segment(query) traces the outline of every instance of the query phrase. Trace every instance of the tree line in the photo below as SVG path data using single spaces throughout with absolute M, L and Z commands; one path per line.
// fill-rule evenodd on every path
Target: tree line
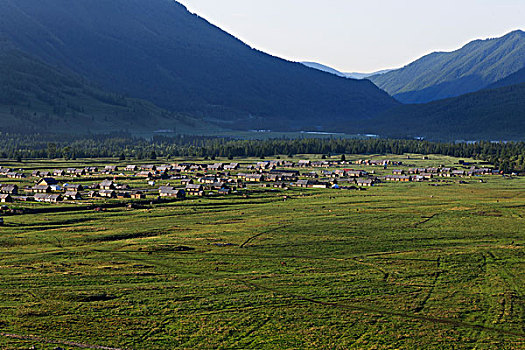
M 175 137 L 158 136 L 148 139 L 137 137 L 124 133 L 82 136 L 42 134 L 22 134 L 0 133 L 0 158 L 16 160 L 27 159 L 48 159 L 63 158 L 67 159 L 88 158 L 145 159 L 181 157 L 214 159 L 220 157 L 231 159 L 246 157 L 256 157 L 263 158 L 281 155 L 292 156 L 303 154 L 339 155 L 350 154 L 388 154 L 401 155 L 406 153 L 427 154 L 435 154 L 465 158 L 472 158 L 488 162 L 507 172 L 525 170 L 525 142 L 503 142 L 445 143 L 406 139 L 347 139 L 341 138 L 321 139 L 313 138 L 291 139 L 249 140 L 180 135 Z

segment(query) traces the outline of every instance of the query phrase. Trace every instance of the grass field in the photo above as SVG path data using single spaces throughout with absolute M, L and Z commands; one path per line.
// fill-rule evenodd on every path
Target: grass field
M 362 191 L 294 189 L 286 191 L 261 189 L 245 197 L 197 198 L 179 202 L 154 204 L 142 209 L 81 210 L 5 217 L 6 226 L 0 227 L 0 349 L 10 349 L 96 348 L 141 349 L 262 349 L 525 349 L 525 178 L 485 177 L 485 184 L 475 180 L 432 186 L 427 183 L 387 183 Z M 429 160 L 425 163 L 452 161 L 451 159 Z

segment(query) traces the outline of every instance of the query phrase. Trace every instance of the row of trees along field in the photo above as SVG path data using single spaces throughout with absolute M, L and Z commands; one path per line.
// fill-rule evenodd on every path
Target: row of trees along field
M 132 136 L 128 134 L 118 134 L 79 136 L 33 134 L 29 135 L 0 133 L 0 158 L 9 159 L 46 159 L 63 158 L 67 159 L 84 158 L 155 159 L 159 157 L 168 158 L 174 157 L 203 158 L 213 159 L 217 157 L 232 159 L 247 157 L 268 157 L 280 155 L 316 154 L 331 155 L 354 154 L 393 154 L 400 155 L 406 153 L 429 154 L 437 154 L 465 158 L 474 158 L 491 163 L 507 172 L 525 170 L 525 142 L 498 143 L 492 142 L 460 143 L 441 143 L 417 140 L 395 139 L 342 139 L 338 138 L 326 139 L 305 138 L 301 139 L 239 140 L 198 136 L 188 136 L 182 135 L 175 137 L 156 136 L 149 140 Z

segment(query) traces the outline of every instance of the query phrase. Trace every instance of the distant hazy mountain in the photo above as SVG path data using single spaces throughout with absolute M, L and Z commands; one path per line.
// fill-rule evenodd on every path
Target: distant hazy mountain
M 114 92 L 148 100 L 171 111 L 204 118 L 228 127 L 241 129 L 258 128 L 287 130 L 318 129 L 336 130 L 341 124 L 372 117 L 398 104 L 397 102 L 370 82 L 345 79 L 313 70 L 298 63 L 289 62 L 255 50 L 199 17 L 190 13 L 179 3 L 169 0 L 1 0 L 0 5 L 0 33 L 10 40 L 17 48 L 53 66 L 64 67 Z
M 525 67 L 525 31 L 514 31 L 500 38 L 484 40 L 476 40 L 453 52 L 438 52 L 427 55 L 403 68 L 380 75 L 369 77 L 373 82 L 403 103 L 422 103 L 460 95 L 482 89 L 508 76 Z
M 394 69 L 384 69 L 386 70 L 381 70 L 376 72 L 368 73 L 360 73 L 356 72 L 348 73 L 344 73 L 347 77 L 360 80 L 362 79 L 366 79 L 372 76 L 385 74 L 393 70 Z
M 170 129 L 184 133 L 199 127 L 202 131 L 210 126 L 196 120 L 171 113 L 161 109 L 148 102 L 130 98 L 121 95 L 103 91 L 70 72 L 52 67 L 17 50 L 7 47 L 3 41 L 0 45 L 0 131 L 25 132 L 58 132 L 79 133 L 122 131 L 149 132 L 159 129 Z
M 496 89 L 487 89 L 453 98 L 423 104 L 403 105 L 385 113 L 381 117 L 364 122 L 361 132 L 369 132 L 391 137 L 422 137 L 447 141 L 456 140 L 525 140 L 525 83 L 517 85 L 507 86 Z
M 339 71 L 328 66 L 324 65 L 314 62 L 300 62 L 304 65 L 308 67 L 313 68 L 318 70 L 336 75 L 342 77 L 347 77 L 345 73 L 339 72 Z
M 314 62 L 300 62 L 306 66 L 312 68 L 329 73 L 342 77 L 344 77 L 359 80 L 365 79 L 371 76 L 376 75 L 384 74 L 392 70 L 391 69 L 383 70 L 371 73 L 360 73 L 356 72 L 350 73 L 343 73 L 335 69 L 325 65 Z

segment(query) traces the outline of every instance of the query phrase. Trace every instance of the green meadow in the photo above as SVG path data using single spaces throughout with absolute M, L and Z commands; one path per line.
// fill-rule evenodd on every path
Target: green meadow
M 440 183 L 382 183 L 363 191 L 293 188 L 286 191 L 259 187 L 248 188 L 246 194 L 147 204 L 136 209 L 122 207 L 96 211 L 81 205 L 14 203 L 18 207 L 49 207 L 70 209 L 5 216 L 5 226 L 0 227 L 0 349 L 106 348 L 111 349 L 525 349 L 525 177 L 488 176 Z M 444 156 L 416 162 L 417 167 L 453 163 L 458 161 Z M 27 167 L 53 168 L 56 164 L 34 162 Z

